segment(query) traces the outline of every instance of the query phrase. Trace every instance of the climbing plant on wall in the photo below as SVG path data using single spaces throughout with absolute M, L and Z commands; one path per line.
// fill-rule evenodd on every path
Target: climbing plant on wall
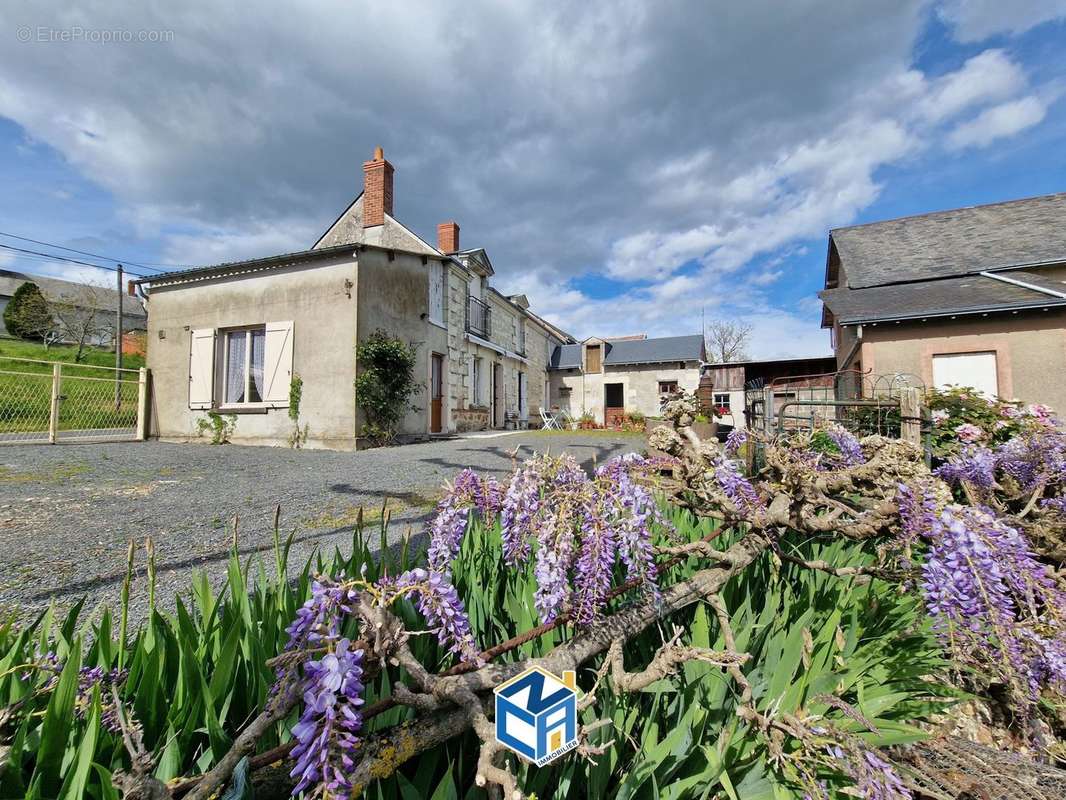
M 409 410 L 418 410 L 410 399 L 423 388 L 415 379 L 414 371 L 416 356 L 414 347 L 382 330 L 377 330 L 357 347 L 358 374 L 355 383 L 356 402 L 365 417 L 361 434 L 376 446 L 387 444 L 393 440 L 401 422 Z

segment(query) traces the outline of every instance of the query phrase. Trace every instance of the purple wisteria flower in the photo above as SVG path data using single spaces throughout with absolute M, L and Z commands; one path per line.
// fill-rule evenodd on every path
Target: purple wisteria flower
M 614 524 L 620 529 L 617 540 L 621 561 L 626 566 L 626 581 L 639 581 L 645 592 L 657 603 L 660 597 L 654 553 L 653 538 L 653 527 L 665 531 L 673 531 L 673 526 L 663 515 L 651 492 L 645 487 L 625 477 L 607 492 L 614 505 L 615 513 Z
M 577 588 L 573 614 L 575 620 L 581 624 L 589 624 L 597 618 L 600 608 L 606 604 L 606 596 L 610 590 L 616 557 L 617 535 L 612 526 L 594 518 L 586 518 L 582 526 L 580 554 L 576 562 L 574 583 Z
M 340 639 L 340 629 L 344 615 L 351 614 L 359 596 L 355 590 L 332 579 L 317 578 L 312 582 L 311 596 L 297 612 L 295 620 L 285 629 L 289 636 L 285 651 L 303 649 L 309 646 L 318 646 L 327 645 Z
M 714 466 L 714 478 L 723 492 L 741 514 L 746 516 L 752 515 L 765 508 L 765 504 L 749 480 L 740 474 L 736 466 L 730 460 L 720 457 Z
M 738 428 L 734 428 L 727 436 L 724 448 L 726 455 L 732 457 L 736 455 L 744 444 L 748 441 L 749 435 L 747 429 Z
M 1066 688 L 1066 624 L 1066 600 L 1042 564 L 1037 561 L 1023 535 L 982 507 L 950 506 L 935 519 L 926 534 L 932 544 L 922 571 L 922 588 L 928 610 L 942 642 L 957 660 L 1006 685 L 1024 711 L 1036 701 L 1042 686 L 1051 685 L 1060 691 Z
M 577 544 L 572 513 L 573 502 L 561 502 L 554 497 L 555 503 L 545 507 L 540 518 L 540 526 L 537 533 L 533 572 L 536 582 L 534 593 L 534 605 L 542 623 L 552 622 L 569 606 L 571 593 L 570 572 L 575 559 Z
M 852 467 L 866 462 L 859 440 L 849 431 L 836 423 L 826 428 L 826 433 L 830 439 L 836 446 L 839 451 L 840 455 L 834 459 L 834 466 Z
M 916 488 L 903 484 L 898 485 L 896 498 L 901 524 L 901 544 L 908 545 L 927 535 L 936 523 L 940 512 L 935 490 L 935 481 L 927 479 L 916 481 Z
M 825 750 L 836 761 L 842 771 L 854 782 L 857 796 L 869 800 L 912 800 L 913 796 L 891 764 L 872 751 L 863 747 L 851 747 L 843 748 L 838 745 L 828 745 Z
M 993 451 L 985 447 L 971 445 L 964 448 L 961 453 L 950 459 L 933 473 L 948 483 L 957 484 L 965 482 L 983 494 L 997 485 L 995 476 L 997 461 Z
M 488 525 L 492 525 L 503 501 L 502 486 L 493 478 L 482 478 L 471 469 L 464 469 L 457 476 L 454 482 L 438 503 L 435 514 L 429 525 L 429 537 L 428 560 L 430 569 L 439 572 L 449 572 L 451 564 L 458 553 L 468 525 L 471 510 L 476 509 L 483 521 Z
M 404 593 L 411 594 L 416 607 L 425 620 L 431 631 L 437 634 L 438 642 L 449 651 L 457 655 L 464 661 L 480 663 L 480 651 L 475 641 L 463 602 L 446 574 L 415 568 L 404 573 L 393 580 L 385 579 L 379 583 L 393 594 Z
M 363 650 L 352 650 L 348 639 L 340 639 L 321 660 L 307 662 L 304 666 L 303 700 L 305 709 L 292 731 L 297 743 L 291 754 L 297 762 L 289 775 L 298 781 L 291 794 L 295 797 L 313 785 L 322 786 L 326 797 L 347 800 L 352 794 L 353 787 L 348 777 L 355 764 L 354 755 L 363 721 L 359 708 L 363 705 Z
M 1066 519 L 1066 497 L 1060 496 L 1058 497 L 1046 498 L 1041 501 L 1040 506 L 1044 511 Z
M 128 670 L 113 669 L 107 670 L 100 666 L 90 667 L 79 668 L 77 688 L 74 701 L 74 714 L 77 719 L 85 720 L 91 711 L 94 691 L 98 686 L 100 690 L 101 725 L 107 730 L 113 733 L 121 733 L 121 728 L 115 702 L 110 693 L 110 688 L 123 686 L 128 676 Z M 34 667 L 49 674 L 49 678 L 41 688 L 43 692 L 53 691 L 66 664 L 51 650 L 44 653 L 36 653 Z M 32 673 L 24 673 L 23 678 L 28 681 Z

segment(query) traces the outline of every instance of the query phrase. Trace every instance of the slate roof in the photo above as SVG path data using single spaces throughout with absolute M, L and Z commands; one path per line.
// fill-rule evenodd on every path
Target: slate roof
M 1059 297 L 992 277 L 971 275 L 935 280 L 873 287 L 861 289 L 836 288 L 822 291 L 820 296 L 837 321 L 844 325 L 887 321 L 1059 306 L 1066 306 L 1066 297 Z M 1020 271 L 1000 273 L 1004 278 L 1036 284 L 1034 277 L 1050 286 L 1054 282 Z M 1055 291 L 1062 293 L 1066 286 L 1059 284 Z
M 615 366 L 704 360 L 705 354 L 703 336 L 696 335 L 654 338 L 639 340 L 605 340 L 604 366 Z M 553 351 L 549 365 L 551 369 L 580 368 L 583 344 L 567 344 L 556 347 Z
M 963 208 L 837 229 L 830 231 L 830 245 L 836 247 L 849 288 L 855 289 L 941 277 L 952 277 L 984 271 L 1066 261 L 1066 193 L 1049 195 L 987 205 Z
M 22 284 L 28 282 L 35 283 L 48 300 L 72 304 L 76 306 L 114 313 L 117 311 L 119 292 L 115 289 L 94 286 L 52 277 L 31 274 L 10 270 L 0 270 L 0 297 L 11 297 Z M 139 298 L 123 296 L 123 317 L 147 319 L 147 315 Z

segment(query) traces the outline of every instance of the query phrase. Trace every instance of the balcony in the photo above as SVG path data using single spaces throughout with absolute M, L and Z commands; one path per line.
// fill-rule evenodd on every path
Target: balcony
M 491 307 L 474 296 L 468 296 L 466 312 L 466 330 L 473 334 L 487 340 L 491 339 Z

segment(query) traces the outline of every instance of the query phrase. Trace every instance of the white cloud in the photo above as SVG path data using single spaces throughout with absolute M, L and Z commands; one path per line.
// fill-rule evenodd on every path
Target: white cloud
M 937 12 L 944 22 L 953 28 L 954 37 L 961 42 L 979 42 L 997 34 L 1019 34 L 1048 21 L 1066 19 L 1066 0 L 944 0 Z
M 1036 96 L 1029 96 L 986 109 L 973 119 L 959 125 L 948 135 L 948 146 L 954 149 L 959 149 L 972 146 L 983 147 L 998 139 L 1014 135 L 1042 121 L 1046 114 L 1046 105 Z
M 919 104 L 920 111 L 928 119 L 934 122 L 948 119 L 976 105 L 1000 100 L 1011 96 L 1025 88 L 1027 81 L 1022 68 L 1011 60 L 1003 50 L 991 48 L 967 60 L 959 70 L 948 74 L 933 82 Z
M 0 48 L 0 111 L 117 199 L 121 218 L 140 235 L 162 239 L 162 260 L 179 264 L 212 263 L 307 248 L 361 188 L 361 163 L 379 143 L 396 166 L 396 216 L 426 236 L 442 218 L 460 221 L 464 244 L 489 248 L 501 286 L 530 295 L 535 310 L 577 333 L 675 333 L 698 329 L 701 310 L 750 315 L 803 343 L 803 320 L 821 337 L 814 311 L 775 312 L 762 298 L 763 287 L 784 279 L 773 255 L 849 222 L 879 197 L 883 170 L 964 141 L 975 145 L 1036 123 L 1023 100 L 1036 93 L 1020 64 L 1002 49 L 988 49 L 943 75 L 927 75 L 914 67 L 914 51 L 929 16 L 926 0 L 888 0 L 847 4 L 683 1 L 652 13 L 644 2 L 603 0 L 557 6 L 473 0 L 464 3 L 376 4 L 366 0 L 297 0 L 286 17 L 259 15 L 251 29 L 244 9 L 196 1 L 168 7 L 125 0 L 85 0 L 74 10 L 60 0 L 45 0 L 9 12 L 8 24 L 174 30 L 169 44 L 122 45 L 38 43 Z M 624 283 L 619 297 L 598 301 L 569 286 L 571 277 L 601 270 Z
M 288 220 L 281 223 L 273 222 L 251 221 L 243 230 L 201 228 L 193 233 L 167 234 L 165 241 L 164 251 L 166 262 L 184 265 L 202 265 L 254 258 L 266 255 L 287 253 L 307 249 L 323 231 L 301 220 Z

